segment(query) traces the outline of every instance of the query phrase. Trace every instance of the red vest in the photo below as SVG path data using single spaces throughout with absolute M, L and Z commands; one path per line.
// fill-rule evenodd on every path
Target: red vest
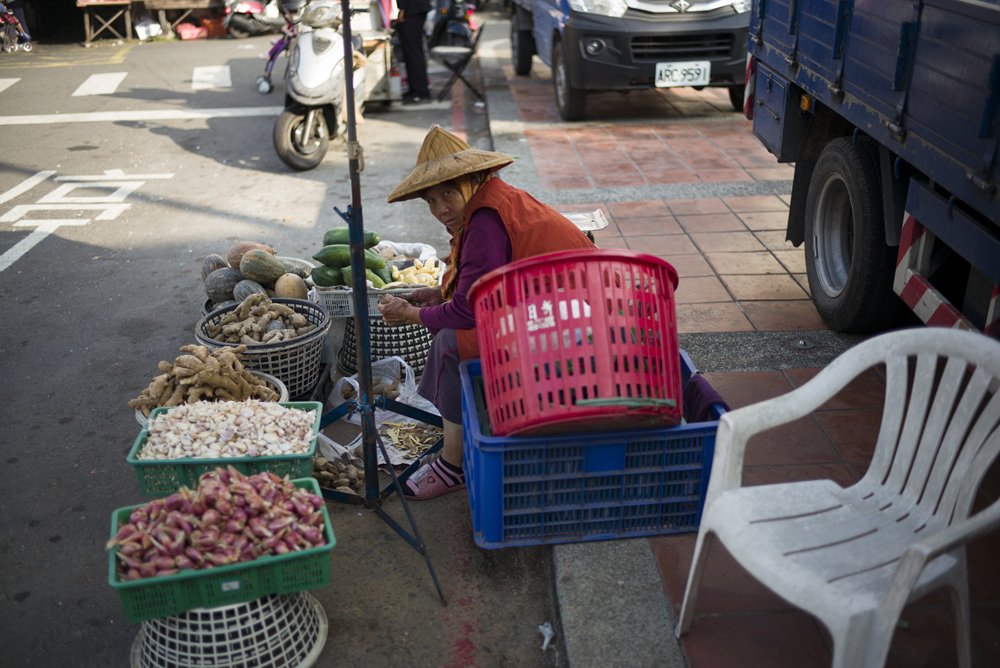
M 502 220 L 511 242 L 513 261 L 557 251 L 594 248 L 594 244 L 579 228 L 552 208 L 543 204 L 526 192 L 510 185 L 495 177 L 486 181 L 476 192 L 466 207 L 465 224 L 469 226 L 472 213 L 483 208 L 494 209 Z M 461 359 L 477 358 L 479 354 L 475 329 L 456 330 Z

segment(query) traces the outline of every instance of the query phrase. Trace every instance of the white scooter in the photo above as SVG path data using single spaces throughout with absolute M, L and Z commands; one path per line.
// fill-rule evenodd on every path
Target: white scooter
M 303 11 L 298 33 L 290 47 L 286 86 L 285 108 L 276 120 L 273 135 L 275 149 L 283 162 L 293 169 L 302 171 L 314 168 L 323 160 L 328 149 L 331 136 L 335 137 L 342 132 L 339 120 L 345 95 L 344 43 L 339 27 L 341 22 L 340 5 L 333 0 L 314 0 Z

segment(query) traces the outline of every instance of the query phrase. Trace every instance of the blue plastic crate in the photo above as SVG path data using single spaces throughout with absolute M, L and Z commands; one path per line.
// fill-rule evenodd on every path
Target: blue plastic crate
M 699 525 L 714 449 L 718 420 L 671 427 L 620 432 L 527 437 L 491 437 L 486 416 L 479 359 L 461 363 L 465 467 L 474 538 L 479 547 L 494 548 L 624 538 L 696 531 Z M 695 370 L 686 352 L 681 350 L 682 380 L 685 384 Z M 717 406 L 713 410 L 717 418 L 723 410 Z

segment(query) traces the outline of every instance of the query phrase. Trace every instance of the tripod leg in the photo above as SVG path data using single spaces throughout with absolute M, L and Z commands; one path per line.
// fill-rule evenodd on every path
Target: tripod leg
M 399 498 L 413 533 L 413 540 L 409 541 L 424 558 L 436 589 L 443 605 L 447 605 L 444 595 L 429 555 L 419 534 L 417 526 L 407 502 L 400 482 L 392 466 L 388 464 L 386 467 L 390 473 Z M 399 534 L 405 538 L 404 530 L 382 511 L 381 506 L 376 506 L 376 510 L 385 521 L 391 525 Z M 386 463 L 391 462 L 381 438 L 376 432 L 375 439 Z

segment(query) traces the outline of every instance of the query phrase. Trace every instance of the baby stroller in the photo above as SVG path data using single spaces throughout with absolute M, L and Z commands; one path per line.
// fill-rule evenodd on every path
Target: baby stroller
M 272 71 L 279 57 L 288 50 L 298 33 L 298 24 L 308 0 L 279 0 L 278 5 L 286 24 L 281 29 L 281 37 L 273 43 L 266 56 L 265 74 L 257 77 L 256 82 L 258 93 L 267 94 L 273 90 Z
M 21 49 L 29 53 L 32 49 L 30 37 L 15 13 L 4 0 L 0 0 L 0 46 L 6 54 Z

